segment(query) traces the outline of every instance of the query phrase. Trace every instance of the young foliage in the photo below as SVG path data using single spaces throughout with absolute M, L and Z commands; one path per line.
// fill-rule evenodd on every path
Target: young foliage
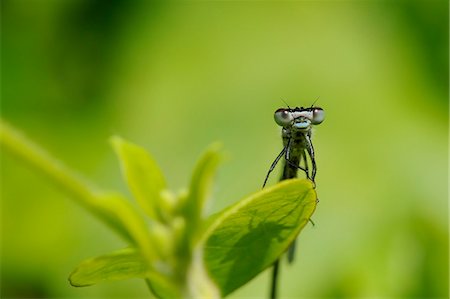
M 127 248 L 121 250 L 115 251 L 105 255 L 83 261 L 70 275 L 69 280 L 72 285 L 78 287 L 90 286 L 103 281 L 112 281 L 138 277 L 142 278 L 146 278 L 151 272 L 141 254 L 134 248 Z
M 114 136 L 110 140 L 113 147 L 119 159 L 122 173 L 134 197 L 144 211 L 151 219 L 159 221 L 164 221 L 163 211 L 158 203 L 161 201 L 161 191 L 166 188 L 165 180 L 157 164 L 147 152 L 142 148 L 124 140 L 120 137 Z
M 248 196 L 221 212 L 208 218 L 204 218 L 204 207 L 209 195 L 214 175 L 219 164 L 221 154 L 220 145 L 214 144 L 208 148 L 195 166 L 188 190 L 177 195 L 166 189 L 165 179 L 153 158 L 142 148 L 118 137 L 112 137 L 111 142 L 120 162 L 122 172 L 131 192 L 144 213 L 135 208 L 119 193 L 101 191 L 93 187 L 37 146 L 29 141 L 8 124 L 0 122 L 0 142 L 3 148 L 31 166 L 112 228 L 128 242 L 130 247 L 84 261 L 70 274 L 69 281 L 74 286 L 89 286 L 100 282 L 119 280 L 137 277 L 145 279 L 151 291 L 159 298 L 218 298 L 226 295 L 243 285 L 274 262 L 287 248 L 310 218 L 316 206 L 316 194 L 310 181 L 297 179 L 286 181 Z

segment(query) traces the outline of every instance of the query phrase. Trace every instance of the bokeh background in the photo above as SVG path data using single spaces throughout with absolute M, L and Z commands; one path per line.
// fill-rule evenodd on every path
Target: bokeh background
M 229 157 L 219 170 L 211 211 L 216 211 L 259 189 L 270 164 L 281 149 L 280 130 L 273 120 L 273 112 L 284 105 L 282 98 L 291 106 L 309 106 L 315 101 L 327 111 L 326 121 L 316 128 L 314 138 L 318 164 L 317 189 L 321 200 L 314 216 L 316 227 L 307 226 L 300 237 L 296 264 L 282 268 L 280 294 L 283 298 L 448 298 L 448 39 L 448 1 L 201 1 L 1 0 L 2 116 L 67 164 L 104 188 L 129 193 L 121 179 L 117 162 L 107 140 L 112 134 L 118 134 L 147 148 L 159 162 L 172 188 L 178 189 L 186 186 L 192 168 L 203 149 L 213 141 L 222 141 Z M 122 241 L 90 215 L 36 174 L 7 155 L 1 155 L 1 290 L 3 298 L 144 298 L 150 296 L 142 279 L 102 284 L 86 288 L 72 288 L 67 281 L 68 274 L 80 261 L 125 246 Z M 264 273 L 229 298 L 263 298 L 268 293 L 269 275 Z M 274 184 L 279 176 L 275 173 L 269 184 Z

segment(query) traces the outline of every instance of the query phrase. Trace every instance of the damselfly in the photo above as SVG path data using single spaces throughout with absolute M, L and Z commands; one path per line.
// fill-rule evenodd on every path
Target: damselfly
M 289 107 L 276 110 L 274 116 L 275 121 L 282 129 L 283 149 L 272 164 L 264 180 L 263 189 L 271 173 L 281 158 L 284 157 L 284 161 L 283 172 L 280 181 L 297 177 L 298 169 L 302 170 L 311 181 L 315 184 L 315 178 L 317 169 L 316 165 L 314 148 L 311 139 L 313 125 L 317 125 L 323 122 L 325 114 L 322 108 L 312 106 L 308 108 L 298 107 L 293 109 Z M 271 298 L 276 298 L 276 288 L 279 265 L 279 259 L 274 264 L 272 280 Z M 293 261 L 295 249 L 295 240 L 289 248 L 287 255 L 289 263 Z M 308 155 L 311 162 L 311 172 L 308 165 Z

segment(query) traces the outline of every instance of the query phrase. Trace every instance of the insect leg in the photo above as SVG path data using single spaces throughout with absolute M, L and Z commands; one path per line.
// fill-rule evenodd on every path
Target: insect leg
M 299 165 L 298 165 L 290 160 L 290 148 L 291 140 L 290 138 L 287 144 L 287 148 L 285 156 L 285 159 L 288 164 L 293 167 L 301 170 L 305 172 L 308 179 L 309 179 L 309 174 L 307 170 Z
M 290 160 L 286 159 L 286 162 L 293 167 L 297 168 L 305 172 L 307 176 L 308 180 L 310 178 L 308 173 L 306 169 L 300 166 L 295 164 L 295 163 Z
M 306 174 L 307 174 L 307 178 L 309 179 L 309 170 L 307 158 L 305 150 L 303 151 L 302 152 L 302 157 L 304 161 L 304 165 Z
M 284 147 L 277 157 L 276 158 L 272 164 L 265 178 L 262 188 L 264 188 L 266 184 L 271 172 L 272 172 L 279 161 L 286 151 L 286 149 L 290 142 L 288 142 L 288 145 Z
M 315 178 L 317 169 L 315 159 L 314 147 L 313 146 L 309 135 L 306 135 L 306 139 L 308 144 L 307 149 L 309 155 L 311 159 L 312 167 L 312 181 L 315 182 Z

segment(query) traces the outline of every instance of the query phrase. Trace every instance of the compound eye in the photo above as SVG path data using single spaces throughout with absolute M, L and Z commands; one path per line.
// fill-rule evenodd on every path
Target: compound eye
M 322 123 L 324 120 L 325 114 L 323 109 L 319 108 L 315 108 L 313 109 L 312 124 L 316 125 Z
M 285 109 L 281 108 L 276 111 L 274 115 L 275 122 L 279 125 L 283 127 L 286 127 L 292 124 L 294 118 L 293 117 L 291 112 L 287 109 Z

